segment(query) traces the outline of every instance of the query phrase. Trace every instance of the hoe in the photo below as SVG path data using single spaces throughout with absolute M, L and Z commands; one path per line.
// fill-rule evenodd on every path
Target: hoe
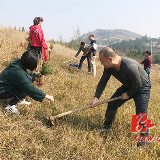
M 59 114 L 60 115 L 51 116 L 50 119 L 53 125 L 54 125 L 54 120 L 56 119 L 64 116 L 78 111 L 86 109 L 91 107 L 91 103 L 90 105 L 84 106 L 80 108 L 75 109 L 70 111 Z M 120 97 L 117 97 L 106 100 L 99 102 L 96 103 L 96 106 L 98 106 L 98 105 L 106 103 L 117 100 L 122 98 L 122 96 L 118 96 Z

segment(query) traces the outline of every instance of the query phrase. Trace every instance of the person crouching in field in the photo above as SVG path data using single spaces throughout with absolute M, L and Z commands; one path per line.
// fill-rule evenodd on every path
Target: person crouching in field
M 108 106 L 106 111 L 104 123 L 100 129 L 102 130 L 106 130 L 110 128 L 115 119 L 118 107 L 119 107 L 125 102 L 133 98 L 135 102 L 136 110 L 136 116 L 140 113 L 144 114 L 143 113 L 147 114 L 148 103 L 149 103 L 151 85 L 146 72 L 139 63 L 134 60 L 125 57 L 121 57 L 116 54 L 114 50 L 109 47 L 104 47 L 99 53 L 99 58 L 101 62 L 101 63 L 104 67 L 104 71 L 102 76 L 98 84 L 96 91 L 95 96 L 91 103 L 92 108 L 96 106 L 95 105 L 98 101 L 111 75 L 112 75 L 118 80 L 122 83 L 122 86 L 115 92 L 111 98 L 122 96 L 122 99 L 114 101 L 108 103 Z M 141 136 L 148 136 L 148 130 L 147 132 L 143 134 L 141 132 Z M 137 146 L 141 145 L 143 143 L 138 143 Z
M 0 74 L 0 99 L 4 99 L 13 98 L 5 108 L 8 111 L 14 113 L 18 113 L 18 110 L 15 108 L 18 101 L 22 101 L 27 95 L 37 101 L 38 101 L 42 102 L 44 98 L 48 99 L 51 103 L 54 101 L 53 96 L 45 95 L 47 94 L 40 90 L 32 84 L 32 82 L 37 74 L 32 72 L 28 72 L 28 68 L 31 71 L 35 70 L 37 67 L 38 55 L 36 51 L 32 50 L 31 50 L 23 53 L 23 54 L 20 60 L 19 58 L 14 61 L 11 62 L 8 67 L 5 68 Z

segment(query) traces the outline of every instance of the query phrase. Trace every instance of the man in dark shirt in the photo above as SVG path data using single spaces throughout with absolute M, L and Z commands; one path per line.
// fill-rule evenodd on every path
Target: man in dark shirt
M 88 38 L 91 42 L 90 41 L 90 46 L 88 46 L 89 50 L 90 55 L 89 53 L 89 59 L 92 70 L 92 75 L 95 76 L 96 76 L 96 63 L 95 65 L 96 54 L 97 44 L 95 38 L 94 40 L 94 35 L 90 34 L 88 37 Z
M 122 96 L 122 99 L 121 99 L 114 101 L 108 103 L 108 107 L 106 111 L 105 118 L 105 120 L 102 127 L 101 126 L 101 130 L 106 130 L 110 128 L 115 118 L 117 111 L 118 107 L 119 107 L 125 102 L 132 98 L 134 99 L 136 107 L 136 114 L 143 113 L 147 114 L 148 102 L 149 102 L 150 94 L 150 89 L 151 87 L 150 82 L 148 79 L 148 75 L 139 63 L 131 59 L 125 57 L 121 57 L 116 54 L 114 50 L 109 47 L 105 47 L 100 51 L 99 56 L 101 63 L 104 67 L 104 71 L 102 76 L 98 84 L 96 91 L 95 96 L 91 103 L 92 108 L 96 106 L 95 105 L 98 101 L 111 75 L 112 75 L 123 84 L 120 88 L 118 88 L 111 98 Z M 143 135 L 148 135 L 148 132 Z
M 150 57 L 151 53 L 150 51 L 146 51 L 145 53 L 145 57 L 148 57 L 143 61 L 139 63 L 144 64 L 144 70 L 147 72 L 149 80 L 150 80 L 150 68 L 152 64 L 152 58 Z

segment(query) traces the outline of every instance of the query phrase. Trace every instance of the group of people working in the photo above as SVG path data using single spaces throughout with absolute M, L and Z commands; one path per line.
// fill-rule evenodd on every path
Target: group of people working
M 80 43 L 80 46 L 78 51 L 73 59 L 74 61 L 78 55 L 79 55 L 81 51 L 83 51 L 83 55 L 80 60 L 80 62 L 78 68 L 80 70 L 81 70 L 83 62 L 87 57 L 88 67 L 88 73 L 91 73 L 91 68 L 92 70 L 92 75 L 95 76 L 96 76 L 96 63 L 95 65 L 96 54 L 97 44 L 95 38 L 94 40 L 94 35 L 90 34 L 88 38 L 91 42 L 90 41 L 90 45 L 88 45 L 83 42 Z
M 16 108 L 16 104 L 27 104 L 27 105 L 31 104 L 24 99 L 27 95 L 37 101 L 38 101 L 42 102 L 44 98 L 48 99 L 51 102 L 55 101 L 54 100 L 53 96 L 48 95 L 36 87 L 35 87 L 32 82 L 36 79 L 34 78 L 39 75 L 38 73 L 28 72 L 28 70 L 32 71 L 36 71 L 37 65 L 40 59 L 43 59 L 43 61 L 48 61 L 48 60 L 46 52 L 47 49 L 50 53 L 50 50 L 46 44 L 43 31 L 41 27 L 43 23 L 43 18 L 41 17 L 35 17 L 33 21 L 33 26 L 30 27 L 29 38 L 31 46 L 29 51 L 24 52 L 22 56 L 14 61 L 11 62 L 8 67 L 5 68 L 0 74 L 0 99 L 6 99 L 13 98 L 5 108 L 8 112 L 14 113 L 18 113 L 18 111 Z
M 109 47 L 104 47 L 99 53 L 99 58 L 101 62 L 101 63 L 104 67 L 104 71 L 102 76 L 98 84 L 94 98 L 91 103 L 92 108 L 94 108 L 104 90 L 107 83 L 111 75 L 112 75 L 118 80 L 122 83 L 122 86 L 115 92 L 111 98 L 115 98 L 121 96 L 122 98 L 118 100 L 114 101 L 108 103 L 108 106 L 106 111 L 104 123 L 100 129 L 104 131 L 108 130 L 112 125 L 115 119 L 118 107 L 119 107 L 125 102 L 133 98 L 135 102 L 136 108 L 136 115 L 139 115 L 140 113 L 144 113 L 147 115 L 148 104 L 149 102 L 151 85 L 150 76 L 150 68 L 152 64 L 151 52 L 146 50 L 145 55 L 146 59 L 139 63 L 144 64 L 144 70 L 142 67 L 138 62 L 129 58 L 123 57 L 118 56 L 115 51 L 111 48 Z M 88 55 L 87 52 L 88 46 L 86 46 L 84 42 L 81 42 L 80 47 L 74 59 L 79 55 L 82 50 L 84 52 L 82 57 L 81 57 L 79 65 L 79 69 L 81 69 L 83 61 L 87 58 L 88 64 L 88 72 L 91 72 L 91 68 L 90 66 L 91 60 L 93 56 L 92 55 Z M 136 146 L 140 146 L 145 144 L 147 140 L 147 138 L 149 134 L 149 130 L 147 129 L 146 133 L 141 133 L 141 138 Z M 93 35 L 89 35 L 89 39 L 92 42 L 91 36 L 95 37 Z M 93 75 L 95 76 L 96 71 L 93 69 Z M 95 62 L 94 60 L 94 65 L 95 67 Z M 96 50 L 94 47 L 94 51 Z M 93 59 L 95 60 L 95 57 Z M 92 66 L 93 68 L 93 63 Z
M 119 56 L 111 47 L 106 47 L 101 49 L 99 53 L 99 58 L 101 63 L 104 67 L 104 71 L 102 76 L 98 84 L 95 95 L 91 103 L 92 108 L 94 108 L 100 97 L 109 79 L 112 75 L 119 81 L 122 83 L 122 86 L 115 92 L 111 98 L 122 96 L 122 98 L 118 100 L 114 101 L 108 103 L 108 106 L 106 111 L 104 123 L 100 129 L 102 130 L 106 130 L 110 128 L 116 116 L 117 110 L 122 104 L 129 100 L 133 98 L 135 102 L 136 110 L 136 114 L 143 113 L 147 114 L 148 104 L 149 102 L 151 85 L 150 78 L 150 69 L 152 61 L 151 60 L 149 51 L 146 51 L 145 55 L 147 59 L 141 62 L 145 66 L 143 70 L 142 66 L 137 62 L 129 58 Z M 5 109 L 10 112 L 15 113 L 19 113 L 15 105 L 20 101 L 25 104 L 28 104 L 24 99 L 27 95 L 37 101 L 43 102 L 44 97 L 52 102 L 54 101 L 53 96 L 48 95 L 33 85 L 32 83 L 38 74 L 39 73 L 28 72 L 28 70 L 33 71 L 37 68 L 38 56 L 42 54 L 44 60 L 46 55 L 42 53 L 43 49 L 48 49 L 47 45 L 46 45 L 43 32 L 41 28 L 43 21 L 42 17 L 36 17 L 34 20 L 34 25 L 30 27 L 30 32 L 31 50 L 24 52 L 20 60 L 19 58 L 11 62 L 9 66 L 4 69 L 0 74 L 0 99 L 4 99 L 13 98 L 9 103 Z M 81 50 L 84 52 L 84 53 L 80 60 L 79 69 L 81 69 L 83 61 L 87 58 L 88 62 L 88 72 L 91 72 L 91 66 L 92 68 L 92 73 L 95 77 L 96 73 L 95 59 L 96 55 L 96 42 L 94 39 L 94 35 L 89 35 L 89 39 L 92 43 L 87 47 L 84 42 L 81 42 L 79 50 L 76 55 L 74 59 L 78 56 Z M 144 136 L 148 136 L 149 132 L 147 129 L 147 132 L 142 134 L 144 138 Z

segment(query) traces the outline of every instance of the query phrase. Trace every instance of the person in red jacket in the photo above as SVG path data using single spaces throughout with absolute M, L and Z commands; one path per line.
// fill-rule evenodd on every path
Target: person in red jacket
M 41 53 L 43 56 L 43 61 L 48 61 L 48 56 L 47 58 L 46 50 L 50 51 L 49 52 L 51 51 L 46 44 L 44 37 L 44 34 L 42 29 L 41 28 L 41 27 L 43 23 L 43 18 L 41 17 L 35 17 L 33 21 L 34 25 L 33 25 L 30 27 L 28 28 L 30 29 L 29 34 L 29 38 L 31 45 L 31 49 L 33 49 L 37 51 L 41 58 Z

